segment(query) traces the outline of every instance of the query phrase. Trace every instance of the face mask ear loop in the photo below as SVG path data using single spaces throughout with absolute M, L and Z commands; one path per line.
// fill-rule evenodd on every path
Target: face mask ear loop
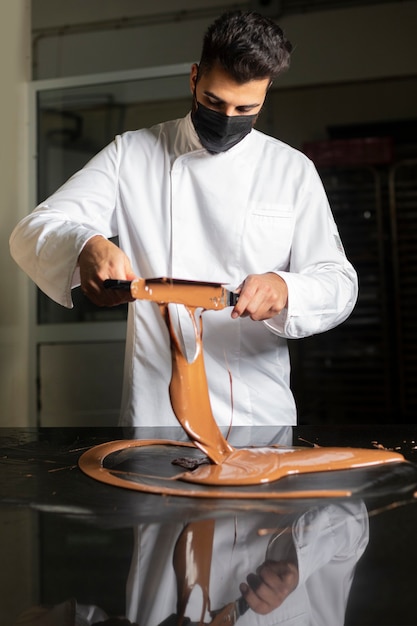
M 192 110 L 193 114 L 197 109 L 198 107 L 198 103 L 196 95 L 196 89 L 194 86 L 194 89 L 192 99 Z

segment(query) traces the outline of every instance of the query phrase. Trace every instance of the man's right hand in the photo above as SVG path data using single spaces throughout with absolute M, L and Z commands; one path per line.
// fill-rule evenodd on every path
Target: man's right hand
M 134 300 L 128 291 L 109 289 L 104 289 L 103 285 L 103 281 L 109 278 L 113 278 L 125 280 L 132 280 L 136 277 L 132 269 L 130 261 L 124 252 L 117 246 L 102 236 L 97 235 L 91 238 L 85 245 L 79 256 L 78 263 L 80 271 L 81 285 L 82 292 L 95 304 L 99 306 L 114 306 Z

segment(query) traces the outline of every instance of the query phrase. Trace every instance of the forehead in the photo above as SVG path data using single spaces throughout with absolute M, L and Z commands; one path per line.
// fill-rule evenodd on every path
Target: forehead
M 265 98 L 266 92 L 270 82 L 269 78 L 253 80 L 243 83 L 238 83 L 221 67 L 217 65 L 210 70 L 201 74 L 198 83 L 198 88 L 205 92 L 209 92 L 224 102 L 237 105 L 253 104 L 257 103 L 261 104 Z

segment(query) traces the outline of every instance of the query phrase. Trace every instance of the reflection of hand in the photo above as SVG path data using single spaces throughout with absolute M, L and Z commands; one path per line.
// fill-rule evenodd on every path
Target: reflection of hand
M 233 318 L 249 316 L 253 320 L 257 321 L 269 319 L 280 313 L 283 308 L 287 305 L 288 295 L 288 290 L 285 281 L 278 275 L 272 272 L 269 272 L 264 274 L 250 275 L 246 278 L 240 287 L 239 294 L 239 299 L 233 310 L 232 315 Z
M 298 569 L 295 563 L 288 561 L 278 561 L 266 560 L 261 566 L 257 568 L 256 573 L 250 573 L 247 577 L 247 583 L 241 583 L 240 590 L 250 608 L 258 614 L 265 615 L 269 613 L 280 606 L 288 596 L 297 586 L 299 579 Z
M 79 265 L 82 291 L 93 303 L 99 306 L 115 306 L 133 300 L 129 291 L 108 289 L 104 289 L 103 282 L 105 279 L 112 278 L 126 280 L 131 280 L 135 278 L 129 259 L 123 251 L 116 245 L 101 236 L 94 236 L 87 242 L 79 256 L 78 261 Z

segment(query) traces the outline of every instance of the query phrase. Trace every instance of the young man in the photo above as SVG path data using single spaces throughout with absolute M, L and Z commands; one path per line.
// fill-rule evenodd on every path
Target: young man
M 106 278 L 166 277 L 223 283 L 240 289 L 240 297 L 234 309 L 204 312 L 205 361 L 213 413 L 219 425 L 290 425 L 296 422 L 295 404 L 289 387 L 290 369 L 286 340 L 329 330 L 347 318 L 357 298 L 357 275 L 345 256 L 323 187 L 312 163 L 298 151 L 253 129 L 272 81 L 288 67 L 291 46 L 275 22 L 252 12 L 236 12 L 220 17 L 206 32 L 200 63 L 191 67 L 190 86 L 193 97 L 192 111 L 185 118 L 121 135 L 16 227 L 11 237 L 12 256 L 47 295 L 64 306 L 71 307 L 71 288 L 77 285 L 98 305 L 115 305 L 130 299 L 125 293 L 102 288 Z M 129 306 L 124 392 L 121 415 L 121 425 L 177 425 L 169 400 L 171 364 L 168 333 L 156 304 L 138 300 Z M 187 340 L 189 317 L 177 306 L 179 331 Z M 119 238 L 119 248 L 107 240 L 116 234 Z

